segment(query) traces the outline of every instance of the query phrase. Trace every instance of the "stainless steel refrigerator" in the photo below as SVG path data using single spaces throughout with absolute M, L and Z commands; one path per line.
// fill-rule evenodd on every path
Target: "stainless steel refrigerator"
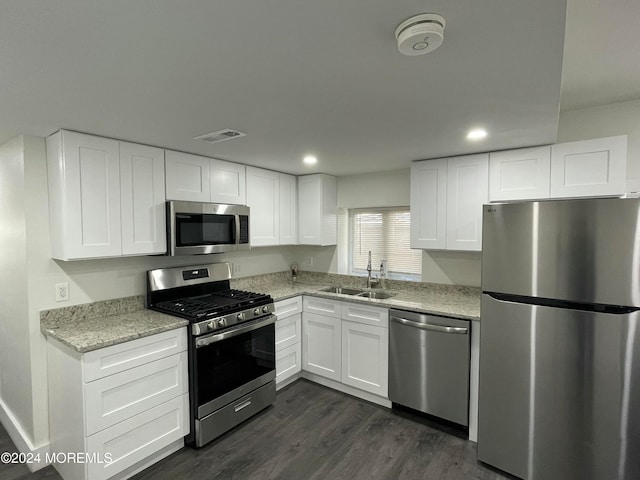
M 478 459 L 518 477 L 535 480 L 638 480 L 640 474 L 640 199 L 584 199 L 488 205 L 484 206 L 483 233 L 478 446 Z

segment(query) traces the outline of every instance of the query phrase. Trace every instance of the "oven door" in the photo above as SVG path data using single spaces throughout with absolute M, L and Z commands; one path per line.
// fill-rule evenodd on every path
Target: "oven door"
M 275 379 L 275 315 L 270 315 L 253 321 L 244 323 L 225 331 L 195 338 L 195 358 L 192 384 L 195 396 L 196 418 L 202 418 L 234 401 L 243 395 L 260 387 Z

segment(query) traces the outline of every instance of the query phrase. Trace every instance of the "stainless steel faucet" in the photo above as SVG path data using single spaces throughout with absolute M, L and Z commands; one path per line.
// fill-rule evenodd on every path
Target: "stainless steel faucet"
M 367 288 L 370 289 L 371 287 L 371 275 L 372 269 L 371 258 L 371 251 L 368 251 L 368 259 L 367 268 L 366 268 L 368 273 L 367 282 Z
M 370 289 L 375 286 L 380 286 L 383 278 L 385 274 L 385 264 L 386 260 L 382 260 L 380 267 L 380 276 L 372 279 L 372 269 L 371 250 L 368 253 L 368 261 L 366 269 L 368 273 L 367 278 L 367 288 Z

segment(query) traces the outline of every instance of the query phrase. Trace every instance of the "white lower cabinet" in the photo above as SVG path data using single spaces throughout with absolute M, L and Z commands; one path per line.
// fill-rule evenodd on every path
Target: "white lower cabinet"
M 342 320 L 342 383 L 376 394 L 386 398 L 388 394 L 388 328 Z
M 342 378 L 341 367 L 341 319 L 305 312 L 303 316 L 303 370 L 340 382 Z
M 62 461 L 53 465 L 65 480 L 105 479 L 115 476 L 129 476 L 139 469 L 149 465 L 184 445 L 183 437 L 189 433 L 189 418 L 186 339 L 186 328 L 181 328 L 82 354 L 50 338 L 47 343 L 47 353 L 49 384 L 50 442 L 52 454 L 79 452 L 88 455 L 93 461 L 79 462 Z
M 365 304 L 360 302 L 337 301 L 330 299 L 304 296 L 302 320 L 303 326 L 303 371 L 316 375 L 315 380 L 324 384 L 317 376 L 334 381 L 327 385 L 350 394 L 380 403 L 388 399 L 388 309 Z
M 302 365 L 302 297 L 300 296 L 279 301 L 275 303 L 275 313 L 277 317 L 275 332 L 276 368 L 276 385 L 277 387 L 286 385 L 286 381 L 291 379 L 301 371 Z

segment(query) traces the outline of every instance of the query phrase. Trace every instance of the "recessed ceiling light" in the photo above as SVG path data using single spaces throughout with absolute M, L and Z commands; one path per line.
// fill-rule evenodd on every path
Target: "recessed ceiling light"
M 483 129 L 473 129 L 468 132 L 466 139 L 471 140 L 479 140 L 485 138 L 487 135 L 487 131 Z
M 311 155 L 307 155 L 303 158 L 303 162 L 308 165 L 312 165 L 317 163 L 317 159 L 315 156 Z

